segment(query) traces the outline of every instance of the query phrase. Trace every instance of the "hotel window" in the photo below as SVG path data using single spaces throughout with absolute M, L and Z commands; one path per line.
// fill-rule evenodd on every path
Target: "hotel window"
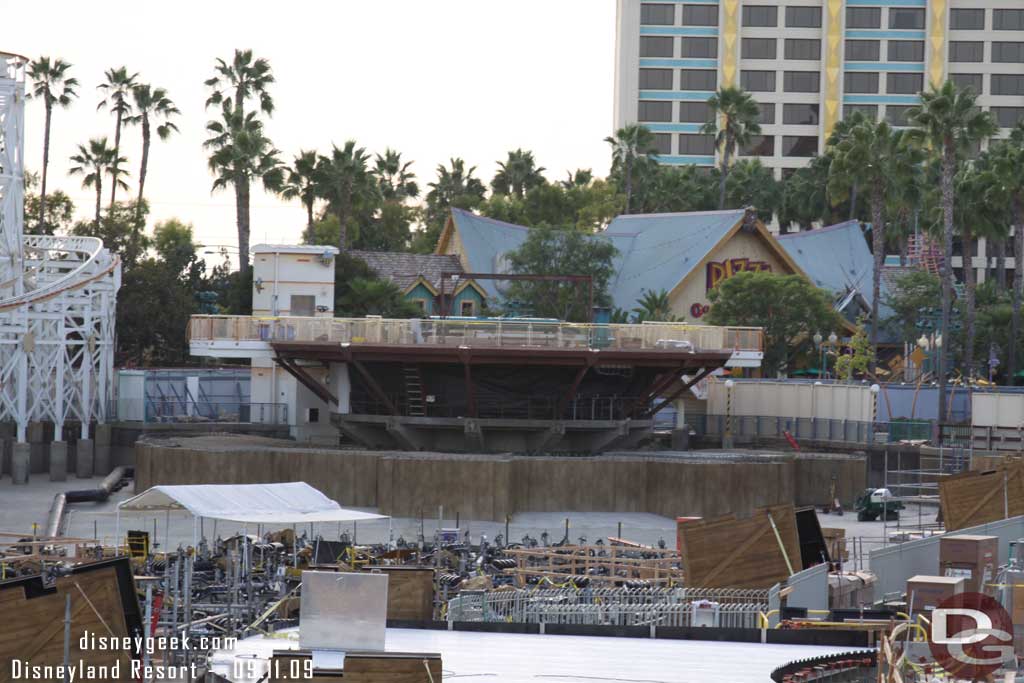
M 680 82 L 679 89 L 686 91 L 706 91 L 710 92 L 715 90 L 717 86 L 717 72 L 714 70 L 680 70 Z
M 689 123 L 706 123 L 712 119 L 710 108 L 706 102 L 679 102 L 679 121 Z
M 658 155 L 668 155 L 672 153 L 671 144 L 671 134 L 665 133 L 654 133 L 654 147 Z M 468 303 L 472 303 L 470 302 L 463 302 L 463 304 Z
M 1024 118 L 1024 107 L 992 107 L 991 110 L 997 121 L 999 126 L 1003 128 L 1012 128 L 1016 126 L 1017 122 Z
M 786 8 L 786 26 L 792 28 L 820 28 L 822 24 L 822 12 L 820 7 L 809 7 L 791 6 Z
M 902 127 L 911 125 L 907 119 L 907 115 L 913 106 L 899 105 L 886 105 L 885 120 L 892 126 Z
M 985 9 L 951 9 L 950 26 L 952 30 L 984 30 L 985 26 Z
M 993 19 L 993 30 L 1007 30 L 1020 31 L 1024 30 L 1024 10 L 1020 9 L 995 9 Z
M 879 61 L 880 57 L 880 41 L 876 40 L 847 40 L 845 43 L 845 57 L 846 61 Z
M 924 57 L 925 45 L 924 41 L 888 40 L 888 57 L 889 61 L 913 62 L 924 62 Z
M 980 41 L 951 41 L 949 49 L 949 61 L 961 63 L 968 62 L 974 62 L 979 63 L 984 61 L 984 43 Z
M 992 42 L 992 62 L 1003 63 L 1024 63 L 1024 42 Z
M 778 7 L 774 6 L 766 6 L 752 5 L 742 7 L 742 25 L 745 27 L 775 27 L 778 25 L 777 16 Z
M 875 7 L 847 7 L 846 29 L 876 29 L 881 27 L 881 8 Z
M 718 19 L 719 9 L 717 5 L 683 5 L 682 25 L 691 26 L 718 26 Z
M 878 115 L 878 105 L 868 104 L 856 104 L 850 105 L 848 104 L 843 106 L 843 119 L 849 118 L 855 111 L 860 111 L 871 121 L 877 121 Z
M 475 302 L 471 300 L 465 300 L 460 303 L 460 313 L 462 317 L 475 317 L 476 314 L 475 309 Z
M 904 29 L 921 30 L 925 28 L 925 9 L 909 8 L 894 8 L 889 8 L 889 29 Z
M 777 55 L 777 41 L 773 38 L 743 38 L 741 45 L 741 58 L 746 59 L 775 59 Z
M 875 72 L 847 72 L 844 76 L 844 92 L 849 93 L 877 94 L 879 90 L 879 73 Z
M 1020 74 L 991 74 L 991 95 L 1004 95 L 1019 96 L 1024 95 L 1024 75 Z
M 654 90 L 672 90 L 673 86 L 673 71 L 670 69 L 659 69 L 641 68 L 639 72 L 639 88 L 645 90 L 649 89 Z
M 820 73 L 816 71 L 786 71 L 784 74 L 784 92 L 798 92 L 815 93 L 820 92 Z
M 818 104 L 784 104 L 783 123 L 789 125 L 818 125 L 819 121 L 820 111 Z
M 954 73 L 949 75 L 950 80 L 954 83 L 956 87 L 962 90 L 971 89 L 976 94 L 983 94 L 983 75 L 972 73 Z
M 713 155 L 715 151 L 714 136 L 701 134 L 682 134 L 678 136 L 679 138 L 679 155 Z
M 640 57 L 674 57 L 674 39 L 669 36 L 640 36 Z
M 758 103 L 759 113 L 757 123 L 761 125 L 770 125 L 775 124 L 776 118 L 776 103 Z
M 651 4 L 645 3 L 641 5 L 641 25 L 673 25 L 675 22 L 675 6 L 670 4 Z
M 783 156 L 790 157 L 812 157 L 816 155 L 818 150 L 818 140 L 817 136 L 783 136 L 782 147 Z
M 903 73 L 889 73 L 887 76 L 887 93 L 892 94 L 919 94 L 923 88 L 923 74 Z
M 685 37 L 680 40 L 681 51 L 680 56 L 683 58 L 717 58 L 718 54 L 718 39 L 713 37 Z
M 749 92 L 776 92 L 776 71 L 760 71 L 742 70 L 740 76 L 741 88 Z
M 811 61 L 820 60 L 821 50 L 821 41 L 818 39 L 785 39 L 785 59 L 790 60 L 807 60 Z
M 672 102 L 650 101 L 640 101 L 638 108 L 638 120 L 641 122 L 671 122 L 672 118 Z
M 774 156 L 775 150 L 775 136 L 752 136 L 748 145 L 740 150 L 740 156 L 753 157 L 770 157 Z

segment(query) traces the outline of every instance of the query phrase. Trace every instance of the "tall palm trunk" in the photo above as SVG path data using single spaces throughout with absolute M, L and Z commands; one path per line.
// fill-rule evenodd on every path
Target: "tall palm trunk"
M 849 216 L 848 220 L 854 220 L 856 216 L 858 193 L 858 185 L 855 181 L 851 189 L 850 204 L 850 209 Z
M 1024 259 L 1024 196 L 1014 196 L 1014 254 L 1017 265 L 1014 272 L 1012 303 L 1011 330 L 1008 353 L 1008 380 L 1011 385 L 1017 385 L 1016 373 L 1018 366 L 1018 349 L 1022 300 L 1022 290 L 1024 290 L 1024 268 L 1020 267 Z
M 115 128 L 114 151 L 114 157 L 112 167 L 112 181 L 111 198 L 110 203 L 112 208 L 115 202 L 117 188 L 119 152 L 122 123 L 122 112 L 119 110 L 116 117 Z
M 349 211 L 339 203 L 335 214 L 338 219 L 339 225 L 339 249 L 341 252 L 345 252 L 347 248 L 347 231 L 348 233 L 347 224 Z
M 885 248 L 883 215 L 884 205 L 884 189 L 880 184 L 876 184 L 872 191 L 871 201 L 872 217 L 872 244 L 874 264 L 872 282 L 871 326 L 870 341 L 872 354 L 870 368 L 872 374 L 876 372 L 878 349 L 879 308 L 881 276 L 884 263 Z
M 38 221 L 40 230 L 45 232 L 45 225 L 44 227 L 45 215 L 47 181 L 52 113 L 52 104 L 47 100 L 45 107 L 44 139 L 43 162 L 41 177 L 41 183 Z
M 726 189 L 729 170 L 730 160 L 733 143 L 731 139 L 727 138 L 725 148 L 723 154 L 720 178 L 719 183 L 719 210 L 724 210 L 726 201 Z
M 1005 290 L 1007 284 L 1005 263 L 1006 261 L 1006 237 L 1000 237 L 994 241 L 996 260 L 995 277 L 998 289 L 1001 291 Z
M 147 172 L 149 151 L 151 140 L 151 135 L 150 124 L 148 114 L 144 112 L 142 115 L 142 134 L 143 142 L 139 175 L 139 182 L 136 211 L 136 217 L 137 221 L 141 217 L 142 209 L 142 202 L 144 194 L 144 188 Z
M 964 363 L 968 377 L 973 376 L 975 371 L 975 354 L 974 356 L 976 333 L 975 327 L 976 315 L 976 291 L 977 281 L 976 272 L 973 266 L 971 254 L 973 250 L 974 237 L 965 221 L 962 231 L 964 273 L 965 287 L 965 301 L 966 305 L 965 318 L 965 334 Z
M 246 275 L 250 267 L 249 258 L 250 232 L 250 222 L 249 199 L 250 192 L 249 179 L 243 176 L 235 180 L 236 204 L 236 220 L 238 236 L 239 258 L 239 265 L 242 276 Z
M 943 220 L 943 252 L 944 258 L 941 283 L 941 333 L 944 337 L 944 342 L 938 352 L 938 384 L 939 388 L 938 405 L 938 419 L 941 425 L 947 415 L 946 377 L 950 356 L 950 338 L 949 334 L 953 295 L 953 271 L 952 262 L 955 194 L 954 185 L 954 178 L 956 167 L 955 148 L 952 141 L 947 141 L 944 145 L 941 170 L 941 189 Z
M 307 213 L 307 228 L 312 236 L 314 226 L 313 201 L 311 198 L 309 201 L 303 202 L 305 206 Z
M 632 178 L 633 165 L 631 157 L 626 159 L 625 166 L 625 180 L 624 178 L 625 185 L 626 203 L 625 212 L 627 215 L 631 213 Z
M 102 169 L 98 168 L 96 170 L 97 177 L 96 182 L 95 224 L 98 232 L 101 225 L 101 213 L 102 191 Z

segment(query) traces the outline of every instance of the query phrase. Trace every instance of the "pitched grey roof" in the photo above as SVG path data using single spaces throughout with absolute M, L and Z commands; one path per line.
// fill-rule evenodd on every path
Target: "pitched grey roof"
M 401 252 L 382 252 L 355 250 L 349 250 L 349 254 L 362 260 L 380 277 L 391 281 L 404 291 L 408 288 L 421 276 L 435 288 L 440 288 L 441 275 L 445 272 L 464 272 L 457 255 L 420 254 Z

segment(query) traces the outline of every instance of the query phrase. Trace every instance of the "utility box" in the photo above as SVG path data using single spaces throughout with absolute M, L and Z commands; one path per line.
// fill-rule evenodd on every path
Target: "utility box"
M 945 600 L 964 591 L 965 580 L 961 577 L 955 577 L 916 575 L 907 580 L 906 593 L 908 604 L 914 613 L 931 612 Z
M 964 592 L 985 592 L 986 584 L 993 581 L 998 565 L 998 538 L 994 536 L 972 535 L 940 537 L 939 564 L 939 574 L 947 577 L 964 578 Z
M 299 644 L 302 649 L 343 651 L 356 650 L 381 651 L 385 650 L 385 634 L 388 590 L 388 576 L 384 574 L 302 571 L 301 586 Z

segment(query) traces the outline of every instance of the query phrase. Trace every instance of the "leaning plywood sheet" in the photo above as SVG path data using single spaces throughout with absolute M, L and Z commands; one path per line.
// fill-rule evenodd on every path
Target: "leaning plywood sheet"
M 946 478 L 938 484 L 943 518 L 947 530 L 951 531 L 1024 514 L 1024 464 L 1019 461 L 1008 461 L 993 469 L 981 472 L 972 471 Z
M 711 520 L 690 522 L 679 527 L 684 574 L 687 587 L 706 587 L 766 588 L 788 578 L 792 572 L 801 570 L 801 559 L 794 507 L 788 504 L 756 510 L 749 518 L 738 519 L 732 515 Z

